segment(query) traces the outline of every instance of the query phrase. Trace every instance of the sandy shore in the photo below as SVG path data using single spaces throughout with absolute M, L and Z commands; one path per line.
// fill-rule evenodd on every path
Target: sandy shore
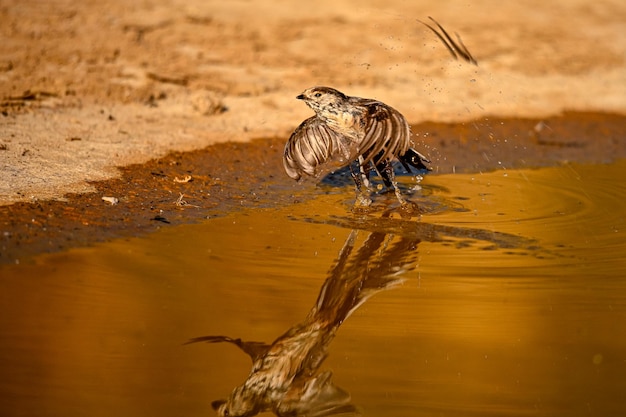
M 90 182 L 120 176 L 119 167 L 161 157 L 172 151 L 190 151 L 220 142 L 286 136 L 311 112 L 294 98 L 304 87 L 328 84 L 351 94 L 380 99 L 401 110 L 414 125 L 425 121 L 460 122 L 495 117 L 544 117 L 568 110 L 626 113 L 626 38 L 626 5 L 621 1 L 557 1 L 433 3 L 394 1 L 321 1 L 308 8 L 296 2 L 203 1 L 77 2 L 0 1 L 0 162 L 0 204 L 62 198 L 66 193 L 95 191 Z M 454 60 L 438 39 L 415 19 L 425 20 L 433 15 L 451 34 L 457 32 L 478 61 L 478 66 Z

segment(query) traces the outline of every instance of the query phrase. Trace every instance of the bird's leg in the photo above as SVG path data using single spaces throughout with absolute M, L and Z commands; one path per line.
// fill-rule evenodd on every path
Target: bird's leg
M 403 217 L 407 217 L 409 218 L 418 213 L 419 213 L 419 207 L 415 203 L 405 200 L 401 193 L 401 192 L 395 179 L 395 176 L 391 162 L 388 161 L 381 164 L 377 165 L 377 169 L 384 181 L 387 186 L 391 185 L 397 198 L 401 205 L 400 215 Z
M 408 206 L 408 204 L 402 195 L 400 190 L 395 179 L 395 176 L 392 164 L 387 160 L 383 165 L 382 169 L 380 172 L 383 179 L 386 185 L 391 184 L 394 190 L 395 195 L 403 208 Z
M 369 179 L 369 175 L 370 171 L 369 166 L 369 162 L 366 169 L 364 162 L 365 161 L 363 156 L 359 156 L 358 160 L 359 164 L 359 170 L 360 176 L 362 180 L 363 185 L 369 190 L 371 190 L 371 183 Z
M 361 178 L 361 174 L 360 171 L 356 173 L 353 166 L 354 164 L 353 162 L 350 166 L 351 175 L 355 183 L 357 191 L 361 191 L 363 183 Z
M 375 167 L 378 174 L 382 179 L 384 184 L 387 188 L 391 188 L 393 185 L 393 180 L 396 178 L 390 177 L 389 178 L 389 174 L 386 169 L 386 167 L 390 164 L 387 162 L 381 162 L 383 163 L 378 163 Z M 393 176 L 393 168 L 391 172 Z
M 355 208 L 367 207 L 371 205 L 372 201 L 370 195 L 370 190 L 369 173 L 366 173 L 363 168 L 360 160 L 358 161 L 353 161 L 350 165 L 351 175 L 355 183 L 356 187 L 356 195 Z M 358 172 L 354 165 L 358 164 Z

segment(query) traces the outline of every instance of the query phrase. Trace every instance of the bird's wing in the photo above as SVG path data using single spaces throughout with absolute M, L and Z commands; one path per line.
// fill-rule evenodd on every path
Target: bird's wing
M 411 135 L 410 128 L 404 116 L 393 108 L 375 100 L 359 99 L 361 103 L 367 110 L 367 114 L 364 118 L 366 121 L 365 134 L 359 145 L 359 153 L 364 156 L 364 163 L 371 161 L 377 163 L 403 154 L 408 150 L 411 145 Z
M 292 178 L 297 180 L 304 174 L 311 176 L 315 176 L 320 173 L 318 169 L 319 166 L 326 163 L 339 154 L 339 135 L 331 129 L 317 117 L 313 116 L 300 124 L 290 137 L 285 146 L 283 157 L 283 163 L 286 173 Z
M 251 357 L 252 361 L 254 362 L 267 353 L 271 346 L 265 343 L 259 342 L 245 342 L 238 338 L 234 339 L 226 336 L 202 336 L 194 338 L 188 340 L 184 345 L 203 342 L 212 343 L 216 343 L 225 342 L 234 344 Z

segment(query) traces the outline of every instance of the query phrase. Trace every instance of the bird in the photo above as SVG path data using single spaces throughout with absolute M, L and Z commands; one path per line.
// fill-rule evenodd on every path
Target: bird
M 393 189 L 403 209 L 410 207 L 401 194 L 396 182 L 392 162 L 397 158 L 409 174 L 412 166 L 419 170 L 431 170 L 426 164 L 431 162 L 428 158 L 414 149 L 409 125 L 403 115 L 395 109 L 377 100 L 350 96 L 330 87 L 318 86 L 307 89 L 295 98 L 302 100 L 315 112 L 315 116 L 309 118 L 300 124 L 290 136 L 284 148 L 283 161 L 284 168 L 289 177 L 298 180 L 304 175 L 318 177 L 349 165 L 357 190 L 356 208 L 371 205 L 369 174 L 371 164 L 378 173 L 387 187 Z M 431 30 L 442 42 L 454 59 L 460 59 L 477 66 L 478 63 L 456 33 L 456 42 L 436 20 L 428 15 L 429 19 L 436 27 L 417 19 L 419 23 Z
M 283 165 L 288 176 L 298 181 L 303 175 L 318 177 L 349 165 L 357 191 L 356 207 L 366 207 L 371 204 L 369 174 L 372 165 L 378 173 L 387 187 L 392 188 L 402 207 L 409 207 L 396 183 L 392 162 L 397 159 L 410 174 L 411 167 L 421 170 L 431 170 L 425 163 L 431 163 L 429 159 L 414 148 L 409 124 L 401 113 L 383 102 L 373 99 L 348 96 L 336 89 L 324 86 L 315 86 L 305 90 L 295 98 L 301 100 L 314 111 L 315 115 L 302 122 L 290 136 L 284 148 Z

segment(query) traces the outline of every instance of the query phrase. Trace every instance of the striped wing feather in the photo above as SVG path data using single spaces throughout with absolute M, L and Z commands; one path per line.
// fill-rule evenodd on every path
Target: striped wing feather
M 315 176 L 319 174 L 318 167 L 332 159 L 337 153 L 339 149 L 338 143 L 340 139 L 336 133 L 330 129 L 314 115 L 300 124 L 290 137 L 285 146 L 283 158 L 283 163 L 285 170 L 290 177 L 294 179 L 300 179 L 303 173 L 311 176 Z
M 351 139 L 341 135 L 331 129 L 323 122 L 315 116 L 305 120 L 291 135 L 285 146 L 283 158 L 283 163 L 285 170 L 290 177 L 297 180 L 304 174 L 311 176 L 320 175 L 322 170 L 326 170 L 343 166 L 360 156 L 364 157 L 363 166 L 373 160 L 374 164 L 403 155 L 411 147 L 410 128 L 404 117 L 396 110 L 378 101 L 354 97 L 350 97 L 352 103 L 366 110 L 367 114 L 362 118 L 368 122 L 364 127 L 364 136 L 358 143 L 358 149 L 353 148 L 355 142 Z
M 410 135 L 410 128 L 404 117 L 396 110 L 380 102 L 373 100 L 359 99 L 369 112 L 368 123 L 365 127 L 365 135 L 359 146 L 360 153 L 364 158 L 364 164 L 374 159 L 374 163 L 376 163 L 402 155 L 410 148 L 411 144 Z

